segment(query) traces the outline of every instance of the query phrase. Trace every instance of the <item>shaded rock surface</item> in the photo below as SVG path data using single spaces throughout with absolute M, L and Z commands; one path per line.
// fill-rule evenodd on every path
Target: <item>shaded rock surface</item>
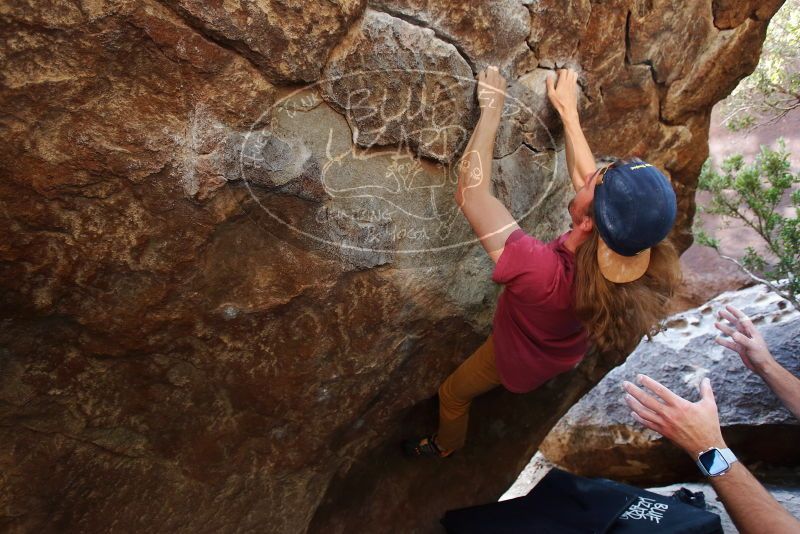
M 637 373 L 644 373 L 659 381 L 684 398 L 697 401 L 699 382 L 707 375 L 711 380 L 726 442 L 744 462 L 758 461 L 779 466 L 800 466 L 800 455 L 794 445 L 800 438 L 800 424 L 760 379 L 743 365 L 738 355 L 715 344 L 716 330 L 713 326 L 717 310 L 730 303 L 740 308 L 752 318 L 764 336 L 777 361 L 795 375 L 800 375 L 800 314 L 781 299 L 760 285 L 737 292 L 724 293 L 705 305 L 671 317 L 666 330 L 649 341 L 643 341 L 621 366 L 614 369 L 556 425 L 541 446 L 541 451 L 548 460 L 578 474 L 605 477 L 645 484 L 669 483 L 699 476 L 699 471 L 686 455 L 656 433 L 641 426 L 630 417 L 630 410 L 622 400 L 622 380 L 634 381 Z
M 400 437 L 435 425 L 435 392 L 440 382 L 487 336 L 497 289 L 489 280 L 492 265 L 454 205 L 455 162 L 477 117 L 471 77 L 485 64 L 497 63 L 509 80 L 505 130 L 496 151 L 494 186 L 527 230 L 546 240 L 565 230 L 569 192 L 558 125 L 543 101 L 541 82 L 549 69 L 569 63 L 581 71 L 583 125 L 597 155 L 637 153 L 668 171 L 678 194 L 680 211 L 674 237 L 682 251 L 690 244 L 696 177 L 705 156 L 710 107 L 755 66 L 767 21 L 780 2 L 705 4 L 683 10 L 681 2 L 565 2 L 557 0 L 481 3 L 405 1 L 292 2 L 77 0 L 68 2 L 12 0 L 0 5 L 0 133 L 0 204 L 6 227 L 0 246 L 0 525 L 8 531 L 333 531 L 360 530 L 434 531 L 443 510 L 498 497 L 558 418 L 622 356 L 590 357 L 579 369 L 524 397 L 496 390 L 475 406 L 469 449 L 443 465 L 407 464 L 395 451 Z M 421 70 L 418 78 L 390 76 L 388 68 Z M 380 71 L 353 81 L 360 68 Z

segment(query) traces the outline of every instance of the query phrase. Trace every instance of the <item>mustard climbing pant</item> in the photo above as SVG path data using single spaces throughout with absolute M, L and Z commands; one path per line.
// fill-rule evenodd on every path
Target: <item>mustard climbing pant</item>
M 453 450 L 463 447 L 466 437 L 470 404 L 475 397 L 492 389 L 501 383 L 496 369 L 494 347 L 491 334 L 484 343 L 455 370 L 442 384 L 439 389 L 439 426 L 436 441 L 440 448 Z

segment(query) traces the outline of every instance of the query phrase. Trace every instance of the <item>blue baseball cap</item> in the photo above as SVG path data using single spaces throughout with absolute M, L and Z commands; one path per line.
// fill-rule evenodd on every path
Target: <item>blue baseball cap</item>
M 650 258 L 650 248 L 664 239 L 672 229 L 677 213 L 676 195 L 668 178 L 654 166 L 639 159 L 622 164 L 614 164 L 603 169 L 597 179 L 594 196 L 595 223 L 601 238 L 598 248 L 598 262 L 601 272 L 606 279 L 618 283 L 630 282 L 639 278 L 646 272 Z

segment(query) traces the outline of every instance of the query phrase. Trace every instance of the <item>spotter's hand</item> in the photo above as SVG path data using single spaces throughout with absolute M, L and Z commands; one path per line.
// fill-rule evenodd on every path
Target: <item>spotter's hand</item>
M 725 448 L 720 429 L 717 407 L 709 379 L 704 377 L 700 385 L 701 399 L 694 403 L 680 397 L 658 382 L 645 375 L 638 375 L 638 381 L 648 392 L 627 381 L 623 382 L 625 393 L 624 400 L 632 410 L 631 414 L 636 421 L 648 428 L 657 432 L 671 441 L 694 457 L 713 446 Z
M 714 340 L 720 345 L 738 353 L 747 368 L 759 374 L 775 360 L 771 354 L 764 339 L 749 317 L 737 308 L 731 305 L 727 305 L 725 310 L 720 310 L 718 314 L 720 321 L 715 323 L 715 327 L 730 338 L 729 339 L 719 336 Z M 725 320 L 730 324 L 724 324 L 721 320 Z

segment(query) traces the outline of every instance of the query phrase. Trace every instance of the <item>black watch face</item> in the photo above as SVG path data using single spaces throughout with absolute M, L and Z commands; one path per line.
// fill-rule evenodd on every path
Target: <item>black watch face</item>
M 701 454 L 699 460 L 709 474 L 713 476 L 721 473 L 728 469 L 729 465 L 720 452 L 716 449 L 712 449 Z

